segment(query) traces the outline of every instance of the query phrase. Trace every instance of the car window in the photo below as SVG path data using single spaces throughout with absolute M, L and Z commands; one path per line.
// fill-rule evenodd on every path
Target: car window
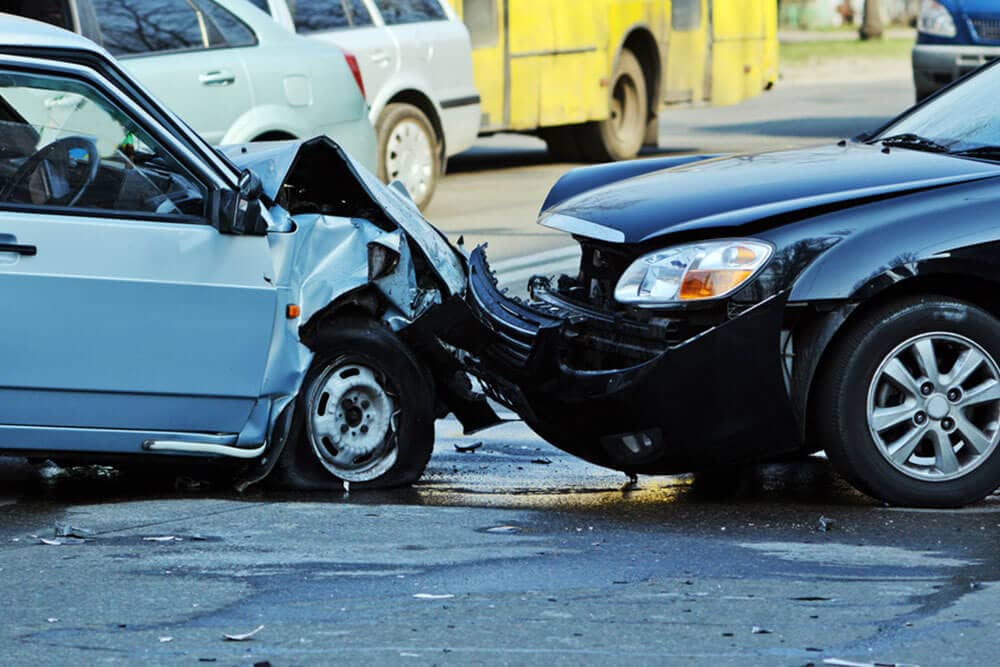
M 249 2 L 258 8 L 266 13 L 270 14 L 272 13 L 269 4 L 268 0 L 249 0 Z
M 0 12 L 8 13 L 48 23 L 69 30 L 73 29 L 72 15 L 67 0 L 0 0 Z
M 290 6 L 297 33 L 308 33 L 358 27 L 369 26 L 373 24 L 372 18 L 362 0 L 296 0 Z
M 446 20 L 447 16 L 438 0 L 375 0 L 376 5 L 386 24 L 391 25 L 440 20 Z
M 222 40 L 221 36 L 213 33 L 214 27 L 208 22 L 192 0 L 157 0 L 153 2 L 146 0 L 91 0 L 98 22 L 103 46 L 116 56 L 123 56 L 205 48 Z
M 1000 147 L 1000 117 L 995 108 L 996 92 L 1000 86 L 1000 66 L 994 65 L 941 94 L 905 116 L 882 133 L 879 138 L 905 134 L 911 134 L 928 139 L 953 151 L 958 151 L 989 147 Z
M 217 34 L 218 39 L 212 39 L 210 43 L 211 47 L 234 47 L 251 46 L 257 43 L 256 35 L 245 23 L 226 9 L 211 0 L 195 0 L 197 6 L 212 23 L 217 30 L 210 31 L 210 38 L 213 32 Z
M 499 39 L 496 0 L 463 0 L 463 18 L 470 34 L 472 49 L 497 46 Z
M 0 204 L 62 209 L 99 210 L 180 218 L 204 214 L 205 189 L 195 178 L 103 95 L 88 84 L 60 77 L 0 71 Z

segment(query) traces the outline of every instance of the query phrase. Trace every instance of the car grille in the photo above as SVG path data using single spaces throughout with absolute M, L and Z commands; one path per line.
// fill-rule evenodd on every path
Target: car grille
M 981 41 L 1000 42 L 1000 18 L 974 17 L 969 19 L 975 32 Z

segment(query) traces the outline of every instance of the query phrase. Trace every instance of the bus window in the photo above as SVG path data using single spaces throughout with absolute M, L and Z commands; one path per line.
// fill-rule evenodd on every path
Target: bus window
M 496 46 L 499 38 L 496 5 L 496 0 L 463 0 L 463 19 L 470 33 L 472 49 Z

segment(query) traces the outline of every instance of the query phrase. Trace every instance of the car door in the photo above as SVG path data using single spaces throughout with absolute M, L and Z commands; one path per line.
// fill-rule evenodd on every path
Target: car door
M 398 46 L 402 68 L 415 74 L 429 84 L 434 99 L 438 102 L 464 99 L 476 94 L 471 77 L 469 36 L 462 22 L 450 20 L 439 0 L 372 0 Z
M 276 291 L 269 281 L 273 273 L 267 237 L 223 235 L 207 221 L 213 193 L 226 186 L 223 178 L 110 84 L 81 67 L 36 61 L 32 69 L 0 59 L 0 299 L 4 312 L 0 325 L 0 447 L 118 451 L 137 451 L 147 438 L 192 439 L 191 434 L 236 434 L 244 427 L 259 397 L 276 314 Z
M 363 0 L 296 0 L 292 6 L 296 31 L 300 34 L 307 35 L 334 45 L 354 55 L 361 70 L 367 101 L 371 104 L 388 81 L 399 69 L 399 53 L 396 45 L 388 30 L 372 14 Z
M 253 106 L 253 93 L 249 76 L 238 49 L 256 44 L 253 33 L 244 27 L 233 31 L 240 37 L 236 43 L 229 43 L 213 20 L 211 3 L 193 0 L 80 0 L 81 5 L 90 3 L 99 33 L 99 42 L 114 55 L 147 87 L 211 143 L 219 144 L 238 118 Z

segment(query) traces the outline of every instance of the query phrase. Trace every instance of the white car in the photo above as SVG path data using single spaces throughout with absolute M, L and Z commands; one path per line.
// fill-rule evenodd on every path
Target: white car
M 272 15 L 277 22 L 299 33 L 340 46 L 357 57 L 362 73 L 372 121 L 378 137 L 377 156 L 378 174 L 385 182 L 400 180 L 421 209 L 430 202 L 439 176 L 444 172 L 447 158 L 465 150 L 476 140 L 481 124 L 480 97 L 474 84 L 469 31 L 444 0 L 249 0 Z
M 357 61 L 339 49 L 291 34 L 245 0 L 17 0 L 5 4 L 6 11 L 78 32 L 108 50 L 147 87 L 212 144 L 234 144 L 267 140 L 308 139 L 322 134 L 331 137 L 367 168 L 375 170 L 375 133 L 368 118 Z

